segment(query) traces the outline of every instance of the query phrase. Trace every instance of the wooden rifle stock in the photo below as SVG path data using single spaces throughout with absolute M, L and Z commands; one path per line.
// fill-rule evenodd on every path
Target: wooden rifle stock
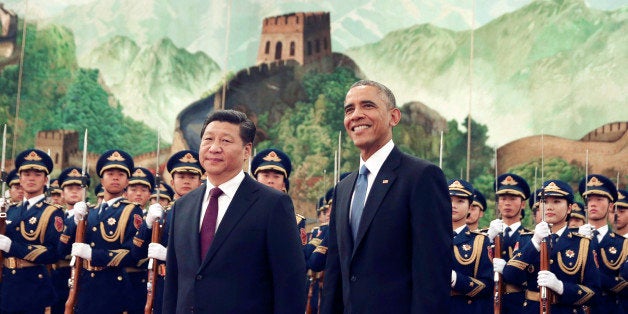
M 83 262 L 83 259 L 77 256 L 73 256 L 72 258 L 74 262 L 71 266 L 72 267 L 71 272 L 70 278 L 68 284 L 70 288 L 68 298 L 65 304 L 65 314 L 70 314 L 74 313 L 74 308 L 76 304 L 79 286 L 79 282 L 80 274 Z M 75 239 L 75 243 L 82 243 L 84 242 L 87 217 L 86 215 L 83 219 L 78 222 L 76 232 Z
M 153 311 L 155 292 L 156 278 L 158 270 L 158 261 L 152 257 L 149 262 L 148 274 L 147 283 L 147 299 L 144 310 L 144 314 L 151 314 Z M 152 226 L 151 243 L 159 243 L 161 235 L 161 228 L 160 224 L 158 220 L 153 222 Z
M 307 277 L 309 277 L 309 284 L 307 297 L 306 310 L 305 314 L 312 314 L 312 310 L 311 306 L 312 306 L 311 300 L 313 296 L 313 291 L 315 283 L 315 273 L 310 270 L 311 274 Z
M 540 314 L 550 314 L 550 310 L 551 290 L 546 287 L 540 287 L 540 297 L 539 301 L 540 305 Z M 549 270 L 549 253 L 547 240 L 543 239 L 540 244 L 540 270 Z
M 502 307 L 502 299 L 504 291 L 504 286 L 502 276 L 503 275 L 496 271 L 494 273 L 494 314 L 500 314 Z M 497 235 L 494 240 L 494 258 L 502 258 L 501 251 L 502 253 L 502 237 L 499 235 Z

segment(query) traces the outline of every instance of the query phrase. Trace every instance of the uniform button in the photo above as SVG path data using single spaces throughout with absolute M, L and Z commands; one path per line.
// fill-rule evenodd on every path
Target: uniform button
M 95 243 L 93 242 L 91 242 L 90 245 L 91 247 L 95 247 Z
M 203 276 L 201 275 L 197 275 L 196 278 L 196 280 L 202 280 L 203 278 Z
M 118 276 L 117 279 L 118 281 L 122 281 L 123 279 L 123 277 L 122 276 Z
M 38 278 L 41 279 L 43 278 L 43 275 L 42 274 L 38 274 Z
M 95 273 L 92 272 L 91 275 L 92 279 L 93 278 L 95 277 Z
M 92 231 L 96 232 L 97 231 L 97 227 L 93 227 L 92 230 Z
M 356 275 L 352 275 L 350 278 L 351 283 L 352 282 L 356 282 L 358 278 L 357 277 Z

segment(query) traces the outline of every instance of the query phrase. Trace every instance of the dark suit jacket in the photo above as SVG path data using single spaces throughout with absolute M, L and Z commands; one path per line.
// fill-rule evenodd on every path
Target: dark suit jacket
M 305 266 L 299 235 L 295 226 L 294 209 L 289 196 L 262 185 L 247 175 L 239 187 L 218 228 L 215 237 L 206 257 L 201 261 L 199 243 L 200 212 L 206 184 L 179 199 L 173 204 L 167 258 L 167 265 L 163 313 L 303 313 L 305 309 Z
M 382 166 L 367 197 L 355 243 L 352 238 L 349 216 L 350 203 L 357 176 L 356 171 L 339 183 L 335 190 L 330 227 L 328 254 L 324 284 L 322 313 L 449 313 L 450 286 L 452 263 L 452 242 L 451 203 L 446 182 L 441 169 L 434 165 L 401 152 L 395 147 Z

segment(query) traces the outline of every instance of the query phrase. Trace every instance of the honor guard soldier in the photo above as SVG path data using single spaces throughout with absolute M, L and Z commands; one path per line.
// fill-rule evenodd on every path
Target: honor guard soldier
M 466 223 L 470 231 L 479 231 L 479 220 L 483 217 L 487 207 L 486 199 L 482 193 L 476 189 L 474 189 L 474 196 L 472 205 L 470 210 L 469 215 L 466 220 Z M 488 229 L 487 230 L 481 233 L 485 233 Z
M 169 207 L 174 197 L 174 191 L 171 186 L 167 184 L 162 182 L 159 187 L 154 189 L 150 197 L 150 201 L 151 205 L 156 204 L 158 200 L 163 209 Z
M 88 215 L 86 203 L 82 202 L 76 203 L 74 207 L 74 219 L 67 227 L 60 241 L 60 249 L 64 252 L 69 252 L 71 247 L 72 255 L 83 258 L 83 269 L 79 276 L 78 299 L 75 309 L 75 313 L 101 313 L 106 314 L 121 313 L 127 309 L 131 292 L 131 284 L 127 273 L 123 267 L 135 266 L 138 261 L 130 254 L 133 238 L 143 221 L 141 207 L 123 198 L 124 191 L 128 184 L 134 163 L 130 155 L 122 150 L 109 150 L 102 154 L 98 160 L 96 166 L 97 173 L 101 178 L 101 183 L 104 189 L 104 197 L 102 206 L 91 208 Z M 74 243 L 77 223 L 86 218 L 85 243 Z
M 96 206 L 100 206 L 103 200 L 104 196 L 104 190 L 101 184 L 99 182 L 94 189 L 94 194 L 95 194 L 97 199 Z
M 63 206 L 63 201 L 61 193 L 62 192 L 60 186 L 58 177 L 50 181 L 49 187 L 47 192 L 49 196 L 49 202 L 56 205 Z
M 615 203 L 613 222 L 614 228 L 615 226 L 616 233 L 622 235 L 626 238 L 628 238 L 628 190 L 618 190 L 618 199 Z M 628 308 L 624 307 L 624 311 L 628 311 Z
M 493 267 L 495 272 L 501 273 L 508 260 L 512 258 L 514 251 L 531 238 L 532 234 L 529 230 L 523 227 L 521 223 L 523 212 L 527 204 L 526 201 L 530 196 L 530 189 L 528 183 L 522 177 L 512 173 L 506 173 L 499 176 L 494 185 L 496 189 L 497 206 L 501 219 L 494 219 L 490 224 L 488 234 L 489 239 L 493 242 L 498 234 L 502 240 L 501 251 L 499 255 L 494 252 L 493 256 L 502 256 L 493 258 Z M 501 304 L 502 304 L 502 313 L 519 313 L 521 305 L 524 300 L 523 288 L 515 284 L 506 282 Z
M 129 180 L 129 184 L 126 190 L 126 198 L 130 201 L 139 204 L 143 211 L 148 204 L 148 203 L 154 188 L 155 179 L 152 173 L 147 169 L 143 167 L 135 167 L 132 172 L 131 176 Z
M 526 287 L 525 300 L 522 304 L 521 313 L 539 313 L 541 300 L 540 287 L 544 287 L 548 290 L 547 302 L 552 314 L 573 313 L 583 313 L 582 306 L 589 305 L 593 297 L 599 289 L 599 271 L 595 265 L 595 261 L 589 238 L 577 233 L 577 229 L 567 229 L 567 221 L 573 199 L 573 191 L 567 183 L 559 180 L 548 180 L 541 185 L 543 189 L 540 201 L 541 212 L 545 213 L 544 220 L 536 226 L 532 238 L 520 246 L 503 270 L 504 279 L 508 283 L 515 283 Z M 548 252 L 548 270 L 540 270 L 541 256 L 541 243 L 544 238 L 547 242 Z
M 144 256 L 138 259 L 138 263 L 134 266 L 125 268 L 129 276 L 132 287 L 131 301 L 127 309 L 128 314 L 140 314 L 144 312 L 144 308 L 146 301 L 147 267 L 147 258 Z M 135 167 L 132 172 L 126 192 L 126 199 L 137 204 L 144 210 L 148 203 L 154 188 L 155 178 L 149 170 L 143 167 Z
M 306 267 L 308 270 L 308 291 L 306 305 L 306 313 L 318 313 L 322 292 L 324 271 L 327 254 L 327 246 L 329 231 L 329 221 L 331 210 L 333 188 L 328 190 L 325 197 L 319 200 L 317 211 L 321 225 L 312 229 L 311 240 L 304 246 L 304 250 L 306 261 Z
M 24 202 L 8 207 L 6 219 L 6 235 L 0 235 L 0 249 L 4 257 L 4 262 L 2 270 L 2 280 L 0 309 L 5 313 L 44 313 L 46 307 L 50 306 L 55 302 L 56 296 L 52 282 L 46 265 L 55 263 L 59 258 L 56 248 L 59 237 L 63 229 L 63 213 L 60 207 L 46 202 L 44 191 L 49 175 L 53 168 L 53 163 L 51 159 L 45 152 L 35 149 L 30 149 L 20 153 L 15 160 L 15 166 L 19 175 L 20 184 L 24 191 Z
M 89 174 L 86 174 L 86 178 L 83 182 L 83 177 L 81 173 L 81 169 L 77 167 L 68 167 L 61 172 L 58 179 L 60 190 L 65 206 L 64 225 L 70 224 L 73 219 L 73 208 L 76 203 L 84 200 L 87 186 L 89 188 L 90 181 Z M 59 258 L 56 264 L 52 264 L 51 276 L 58 297 L 56 302 L 51 308 L 51 314 L 64 313 L 65 305 L 69 292 L 68 280 L 70 279 L 71 269 L 70 264 L 71 256 L 60 253 Z
M 251 171 L 256 180 L 268 186 L 287 193 L 289 189 L 289 178 L 292 166 L 289 157 L 283 152 L 277 149 L 265 149 L 260 152 L 252 159 L 251 166 Z M 297 226 L 300 234 L 303 246 L 307 243 L 307 236 L 305 230 L 305 226 L 306 222 L 305 217 L 299 214 L 295 213 Z
M 9 206 L 22 202 L 24 197 L 24 191 L 21 186 L 19 180 L 17 169 L 13 169 L 8 173 L 6 181 L 8 185 L 9 189 Z
M 166 255 L 167 251 L 168 229 L 168 223 L 171 219 L 170 206 L 165 208 L 160 204 L 155 203 L 150 206 L 144 222 L 134 238 L 134 243 L 133 254 L 140 258 L 153 258 L 157 260 L 157 275 L 153 287 L 154 293 L 153 314 L 158 314 L 162 313 L 162 306 Z M 189 192 L 199 187 L 202 183 L 201 178 L 203 170 L 198 157 L 198 153 L 190 150 L 182 150 L 172 155 L 169 159 L 166 166 L 167 170 L 172 178 L 172 182 L 173 196 L 175 200 L 185 195 Z M 165 220 L 161 223 L 162 229 L 159 243 L 151 243 L 152 227 L 154 222 L 162 217 L 165 210 L 166 212 Z
M 539 206 L 540 204 L 539 199 L 539 195 L 541 195 L 541 190 L 543 190 L 539 188 L 529 197 L 528 202 L 530 208 L 532 213 L 533 220 L 535 225 L 541 222 L 542 220 L 541 214 L 539 210 Z
M 619 297 L 623 292 L 628 283 L 619 276 L 619 271 L 628 254 L 628 240 L 622 236 L 609 230 L 608 223 L 618 194 L 615 184 L 607 177 L 597 174 L 593 174 L 579 181 L 579 191 L 584 199 L 588 213 L 588 223 L 580 227 L 580 232 L 591 237 L 591 242 L 598 258 L 601 282 L 601 292 L 592 308 L 592 313 L 623 313 Z
M 486 236 L 478 232 L 470 231 L 466 223 L 474 198 L 474 190 L 471 184 L 461 179 L 456 179 L 448 182 L 452 206 L 453 252 L 454 260 L 451 278 L 451 313 L 487 313 L 491 311 L 492 305 L 493 279 L 491 263 L 489 254 L 490 242 Z
M 583 225 L 585 224 L 585 217 L 584 212 L 585 208 L 583 203 L 579 202 L 574 202 L 572 206 L 570 216 L 569 214 L 568 228 L 578 228 Z

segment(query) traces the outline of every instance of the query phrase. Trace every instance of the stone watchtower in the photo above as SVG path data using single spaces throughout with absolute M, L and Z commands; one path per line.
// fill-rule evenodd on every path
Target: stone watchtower
M 70 165 L 70 158 L 74 155 L 78 153 L 79 143 L 79 135 L 77 131 L 69 130 L 51 130 L 49 131 L 40 131 L 37 135 L 35 144 L 35 148 L 39 149 L 45 152 L 49 152 L 51 158 L 52 158 L 55 170 L 60 169 L 64 169 Z
M 17 29 L 17 24 L 18 20 L 17 15 L 13 12 L 4 8 L 4 4 L 0 3 L 0 59 L 4 58 L 8 58 L 12 56 L 15 50 Z
M 330 14 L 327 12 L 311 12 L 309 13 L 301 12 L 266 18 L 263 21 L 262 31 L 257 59 L 257 64 L 273 62 L 283 60 L 294 60 L 303 65 L 331 54 L 330 19 Z

